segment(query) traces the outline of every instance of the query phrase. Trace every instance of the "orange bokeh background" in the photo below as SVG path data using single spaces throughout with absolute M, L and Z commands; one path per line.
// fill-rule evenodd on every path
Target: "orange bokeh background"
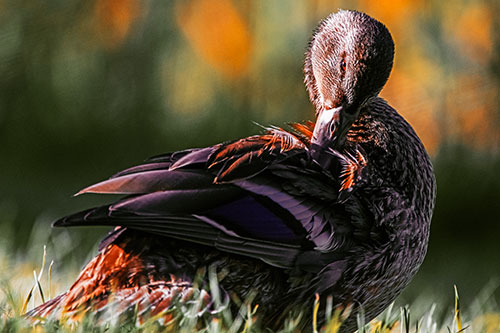
M 302 68 L 306 47 L 313 30 L 321 19 L 340 8 L 363 11 L 386 24 L 395 41 L 396 53 L 393 71 L 381 95 L 411 123 L 429 151 L 434 163 L 438 185 L 437 203 L 432 225 L 429 254 L 413 286 L 414 295 L 418 296 L 421 286 L 439 293 L 457 283 L 465 293 L 473 294 L 494 274 L 500 276 L 500 267 L 487 261 L 499 256 L 498 235 L 500 231 L 498 204 L 500 200 L 500 14 L 500 0 L 295 0 L 120 0 L 0 1 L 0 199 L 0 233 L 13 242 L 12 248 L 31 248 L 31 239 L 42 236 L 52 237 L 48 244 L 59 244 L 64 237 L 71 240 L 53 251 L 56 262 L 76 262 L 80 265 L 102 234 L 102 230 L 49 230 L 50 222 L 65 214 L 104 203 L 91 196 L 72 200 L 70 194 L 150 156 L 165 152 L 206 145 L 258 133 L 263 130 L 253 122 L 286 127 L 286 123 L 313 119 L 314 111 L 304 88 Z

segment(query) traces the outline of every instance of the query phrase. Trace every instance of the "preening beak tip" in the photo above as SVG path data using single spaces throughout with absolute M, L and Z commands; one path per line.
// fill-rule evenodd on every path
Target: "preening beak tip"
M 331 107 L 325 104 L 323 109 L 319 111 L 314 129 L 312 138 L 311 142 L 322 146 L 333 140 L 334 133 L 336 132 L 337 124 L 339 121 L 340 113 L 342 109 L 342 106 L 335 107 Z

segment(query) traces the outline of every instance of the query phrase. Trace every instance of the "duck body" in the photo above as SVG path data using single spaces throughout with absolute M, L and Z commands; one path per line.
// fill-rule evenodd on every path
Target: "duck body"
M 87 265 L 69 291 L 33 310 L 29 315 L 33 317 L 76 318 L 90 310 L 104 319 L 124 315 L 133 309 L 139 309 L 140 318 L 159 314 L 166 322 L 173 320 L 169 311 L 176 304 L 175 299 L 185 302 L 210 283 L 205 279 L 195 283 L 196 276 L 202 271 L 215 269 L 224 295 L 243 300 L 250 297 L 260 306 L 259 315 L 265 326 L 279 327 L 290 313 L 303 311 L 307 326 L 315 293 L 321 297 L 321 305 L 330 295 L 335 307 L 354 309 L 341 328 L 345 331 L 353 331 L 357 312 L 362 307 L 369 320 L 391 303 L 416 273 L 425 256 L 435 196 L 435 181 L 430 160 L 422 144 L 409 124 L 377 94 L 380 87 L 361 95 L 362 102 L 348 102 L 349 88 L 337 94 L 342 102 L 327 100 L 324 85 L 314 83 L 327 69 L 314 69 L 306 54 L 306 83 L 311 99 L 317 108 L 318 123 L 295 124 L 292 131 L 271 127 L 263 134 L 209 147 L 182 151 L 155 157 L 138 166 L 122 171 L 108 180 L 84 189 L 79 193 L 112 193 L 126 196 L 117 202 L 74 214 L 55 222 L 55 227 L 107 225 L 116 227 L 101 243 L 99 254 Z M 378 22 L 359 12 L 342 11 L 327 18 L 314 35 L 319 39 L 325 26 L 335 31 L 336 20 L 349 27 L 353 19 L 364 26 Z M 203 311 L 210 313 L 211 296 L 205 292 L 206 304 Z M 314 59 L 314 36 L 308 51 Z M 332 115 L 332 120 L 325 120 L 325 114 Z

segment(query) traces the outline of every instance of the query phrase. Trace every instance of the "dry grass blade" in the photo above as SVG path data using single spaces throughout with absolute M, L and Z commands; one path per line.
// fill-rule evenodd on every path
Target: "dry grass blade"
M 454 285 L 455 301 L 455 313 L 454 317 L 457 327 L 458 332 L 461 332 L 462 330 L 462 323 L 461 318 L 460 305 L 457 287 L 458 286 Z
M 27 297 L 26 297 L 21 310 L 21 314 L 25 314 L 26 312 L 29 301 L 32 299 L 35 288 L 37 288 L 38 289 L 43 303 L 45 302 L 45 299 L 42 287 L 40 283 L 40 280 L 43 274 L 45 263 L 46 265 L 46 245 L 44 245 L 43 250 L 42 261 L 42 265 L 40 271 L 38 275 L 37 276 L 36 271 L 33 271 L 34 278 L 35 282 L 34 284 L 29 291 Z M 51 269 L 53 262 L 51 262 L 49 269 L 49 299 L 50 297 L 50 281 Z
M 54 262 L 53 260 L 52 260 L 49 266 L 48 271 L 48 298 L 51 299 L 52 297 L 52 285 L 51 281 L 52 269 Z
M 45 299 L 41 285 L 39 280 L 40 274 L 37 278 L 36 271 L 33 271 L 34 276 L 35 280 L 35 285 L 38 289 L 41 297 L 42 303 L 45 303 Z
M 319 302 L 319 295 L 317 292 L 315 295 L 315 298 L 313 310 L 313 324 L 312 322 L 313 328 L 313 332 L 316 333 L 318 332 L 317 325 L 317 317 L 320 303 Z
M 30 289 L 28 293 L 27 297 L 26 297 L 22 307 L 21 314 L 25 314 L 27 309 L 27 306 L 29 302 L 30 301 L 33 294 L 33 291 L 36 286 L 37 285 L 33 285 Z
M 455 306 L 454 319 L 456 323 L 457 327 L 457 333 L 459 333 L 464 331 L 469 327 L 467 326 L 464 327 L 462 322 L 460 304 L 457 286 L 455 285 L 454 284 L 455 302 Z

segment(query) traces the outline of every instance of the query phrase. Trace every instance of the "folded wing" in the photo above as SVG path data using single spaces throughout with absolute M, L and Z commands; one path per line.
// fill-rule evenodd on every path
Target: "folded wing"
M 268 134 L 201 149 L 188 150 L 155 157 L 143 164 L 123 171 L 108 180 L 86 188 L 79 193 L 104 193 L 125 194 L 129 195 L 115 203 L 87 210 L 64 218 L 55 222 L 54 226 L 100 225 L 120 226 L 135 229 L 214 247 L 222 251 L 260 259 L 274 266 L 290 268 L 297 267 L 312 271 L 318 271 L 328 263 L 342 258 L 344 252 L 351 247 L 353 228 L 350 215 L 345 213 L 345 203 L 338 204 L 339 180 L 310 161 L 306 145 L 299 137 L 279 129 L 271 129 Z

